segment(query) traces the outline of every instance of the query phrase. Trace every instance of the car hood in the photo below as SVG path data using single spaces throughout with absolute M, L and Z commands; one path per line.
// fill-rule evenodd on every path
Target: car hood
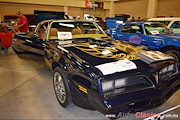
M 123 42 L 109 41 L 106 39 L 78 39 L 74 41 L 73 40 L 71 44 L 62 45 L 62 47 L 77 56 L 91 65 L 94 66 L 102 64 L 116 61 L 125 59 L 125 58 L 131 61 L 138 60 L 139 60 L 139 57 L 136 55 L 135 54 L 141 51 L 144 51 L 141 49 L 135 48 L 135 46 L 132 48 L 133 45 L 126 43 L 128 42 Z M 61 44 L 60 41 L 59 43 Z
M 122 42 L 117 41 L 113 41 L 106 39 L 97 39 L 91 38 L 93 39 L 79 39 L 67 41 L 60 41 L 58 47 L 58 48 L 64 51 L 71 53 L 74 57 L 79 59 L 79 61 L 83 61 L 91 66 L 99 69 L 105 75 L 117 72 L 124 71 L 141 68 L 145 65 L 149 64 L 153 61 L 147 57 L 146 52 L 146 51 L 141 48 L 129 43 L 130 42 L 120 41 Z M 146 54 L 141 54 L 141 53 L 145 53 Z

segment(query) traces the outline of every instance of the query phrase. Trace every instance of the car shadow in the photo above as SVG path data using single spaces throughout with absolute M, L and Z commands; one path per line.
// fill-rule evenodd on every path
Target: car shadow
M 48 68 L 45 62 L 44 57 L 43 55 L 35 54 L 36 53 L 24 52 L 20 52 L 22 53 L 16 52 L 14 50 L 14 52 L 19 58 L 24 60 L 30 63 L 40 67 L 44 69 L 48 69 Z

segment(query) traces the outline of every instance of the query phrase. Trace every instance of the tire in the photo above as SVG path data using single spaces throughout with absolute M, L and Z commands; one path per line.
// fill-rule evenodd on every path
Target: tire
M 178 49 L 174 48 L 170 48 L 165 50 L 164 49 L 164 53 L 165 53 L 171 56 L 176 60 L 177 60 L 177 61 L 180 65 L 180 49 L 176 48 Z
M 72 105 L 72 101 L 71 97 L 70 90 L 68 82 L 68 78 L 65 73 L 60 67 L 56 67 L 54 70 L 53 83 L 55 94 L 58 101 L 62 107 L 67 108 L 71 107 Z

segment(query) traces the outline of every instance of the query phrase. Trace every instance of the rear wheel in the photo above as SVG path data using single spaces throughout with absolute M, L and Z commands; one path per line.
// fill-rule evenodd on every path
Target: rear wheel
M 58 67 L 54 69 L 53 85 L 54 85 L 55 94 L 57 98 L 57 99 L 62 107 L 66 108 L 71 106 L 72 104 L 70 90 L 67 77 L 64 71 L 59 67 Z

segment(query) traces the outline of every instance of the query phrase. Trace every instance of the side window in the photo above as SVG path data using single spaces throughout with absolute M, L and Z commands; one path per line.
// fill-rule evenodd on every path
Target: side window
M 139 25 L 123 25 L 121 29 L 121 32 L 126 33 L 134 33 L 134 34 L 138 31 L 142 33 L 142 27 Z
M 46 35 L 45 32 L 47 28 L 48 23 L 44 23 L 46 24 L 42 24 L 39 28 L 37 32 L 39 39 L 45 39 Z
M 121 29 L 121 32 L 126 33 L 128 33 L 129 27 L 127 25 L 123 25 Z
M 170 22 L 171 21 L 169 21 L 165 21 L 163 22 L 167 27 Z
M 142 27 L 139 25 L 133 25 L 132 28 L 132 33 L 136 33 L 137 31 L 142 33 Z
M 171 27 L 172 28 L 180 28 L 180 21 L 177 21 L 173 23 Z

